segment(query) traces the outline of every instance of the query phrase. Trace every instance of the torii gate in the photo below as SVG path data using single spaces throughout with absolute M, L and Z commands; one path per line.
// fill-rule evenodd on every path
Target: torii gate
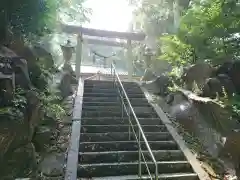
M 80 27 L 82 26 L 67 25 L 63 25 L 62 23 L 61 27 L 62 31 L 66 33 L 73 34 L 77 34 L 76 58 L 75 69 L 77 77 L 80 77 L 81 62 L 82 58 L 82 53 L 83 35 L 93 36 L 100 37 L 115 38 L 128 40 L 126 44 L 124 43 L 109 41 L 104 40 L 88 39 L 87 40 L 89 44 L 101 44 L 111 46 L 115 46 L 126 47 L 127 49 L 127 58 L 128 76 L 129 80 L 132 80 L 133 70 L 133 66 L 132 45 L 132 41 L 142 41 L 144 40 L 146 36 L 144 33 L 124 32 L 120 32 L 101 30 L 88 28 Z

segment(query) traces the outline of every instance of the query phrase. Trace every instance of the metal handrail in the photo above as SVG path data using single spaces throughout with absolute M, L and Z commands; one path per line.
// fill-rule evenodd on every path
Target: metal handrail
M 121 92 L 119 90 L 119 96 L 121 97 L 122 103 L 122 118 L 123 116 L 123 105 L 125 110 L 125 111 L 128 116 L 129 120 L 129 140 L 131 137 L 131 132 L 130 125 L 132 129 L 136 139 L 137 140 L 139 149 L 138 150 L 139 156 L 138 167 L 139 165 L 139 170 L 138 174 L 140 178 L 142 177 L 141 166 L 142 163 L 141 162 L 142 156 L 146 167 L 151 179 L 152 179 L 152 176 L 150 172 L 144 155 L 142 151 L 141 144 L 141 137 L 142 137 L 145 144 L 153 162 L 155 166 L 155 179 L 158 180 L 158 165 L 156 160 L 151 149 L 144 133 L 137 117 L 132 106 L 125 90 L 117 72 L 116 73 L 116 68 L 113 62 L 111 65 L 111 73 L 113 76 L 114 86 L 115 84 L 115 78 L 119 84 L 121 89 Z M 132 123 L 130 114 L 131 112 L 136 122 L 138 129 L 138 138 L 137 136 Z M 124 102 L 123 98 L 124 95 L 128 105 L 128 109 L 129 107 L 128 111 L 127 108 Z M 123 97 L 121 94 L 122 91 L 123 95 Z

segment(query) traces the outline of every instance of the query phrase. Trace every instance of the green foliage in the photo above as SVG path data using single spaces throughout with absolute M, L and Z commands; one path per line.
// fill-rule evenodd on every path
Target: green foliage
M 49 90 L 49 89 L 44 92 L 40 92 L 39 95 L 40 101 L 41 99 L 43 109 L 45 114 L 45 116 L 52 117 L 54 119 L 59 119 L 64 115 L 66 114 L 65 110 L 63 108 L 60 103 L 61 98 L 55 94 L 57 94 L 57 91 Z
M 81 24 L 85 22 L 90 22 L 89 15 L 91 15 L 92 11 L 91 9 L 84 6 L 84 3 L 88 0 L 61 0 L 59 1 L 60 3 L 59 14 L 61 21 L 63 21 L 65 23 L 74 22 L 79 24 L 79 23 Z
M 10 27 L 13 33 L 16 34 L 27 35 L 31 33 L 39 35 L 43 35 L 44 32 L 49 32 L 49 29 L 52 29 L 54 24 L 55 17 L 57 5 L 57 1 L 53 0 L 17 0 L 19 1 L 13 0 L 3 0 L 2 2 L 1 0 L 0 11 L 0 17 L 1 23 L 0 30 L 2 38 L 4 38 L 4 31 L 5 33 L 7 27 Z
M 162 59 L 163 58 L 171 62 L 172 64 L 179 65 L 179 61 L 183 64 L 188 63 L 195 63 L 198 61 L 202 61 L 206 59 L 210 59 L 212 63 L 216 64 L 220 63 L 221 59 L 231 58 L 235 56 L 239 56 L 239 39 L 236 33 L 238 33 L 240 28 L 240 7 L 236 1 L 230 0 L 224 1 L 226 0 L 207 0 L 203 2 L 194 1 L 192 7 L 186 11 L 185 15 L 182 17 L 180 25 L 178 32 L 175 37 L 169 36 L 162 38 L 161 47 L 163 55 Z
M 223 98 L 222 98 L 219 100 L 221 104 L 225 106 L 227 108 L 231 110 L 233 114 L 233 117 L 235 117 L 239 118 L 240 116 L 240 95 L 234 95 L 234 97 L 232 98 L 228 98 L 227 96 Z
M 142 24 L 143 28 L 143 29 L 148 35 L 153 36 L 158 36 L 162 34 L 162 33 L 173 32 L 174 30 L 173 23 L 172 2 L 163 0 L 158 1 L 154 0 L 145 0 L 140 3 L 141 2 L 134 2 L 135 6 L 138 3 L 140 5 L 135 11 L 135 21 L 138 23 Z
M 163 45 L 162 47 L 161 45 L 161 50 L 162 54 L 160 55 L 159 59 L 165 60 L 167 61 L 174 66 L 179 67 L 179 66 L 183 66 L 189 63 L 193 63 L 192 53 L 193 49 L 192 49 L 191 45 L 184 43 L 175 35 L 168 35 L 160 38 L 160 40 Z
M 14 99 L 13 101 L 13 105 L 14 107 L 22 110 L 23 111 L 24 111 L 27 105 L 27 101 L 26 99 L 24 90 L 20 88 L 17 88 L 15 91 Z
M 20 88 L 17 88 L 15 91 L 14 98 L 12 102 L 12 106 L 8 107 L 4 107 L 0 108 L 0 119 L 4 119 L 4 117 L 7 117 L 12 120 L 23 120 L 23 115 L 25 111 L 27 104 L 27 103 L 24 90 Z

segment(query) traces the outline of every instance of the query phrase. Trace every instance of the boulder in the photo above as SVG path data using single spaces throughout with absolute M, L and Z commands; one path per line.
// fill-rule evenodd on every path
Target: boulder
M 171 107 L 171 109 L 170 113 L 176 123 L 181 125 L 184 129 L 184 133 L 188 132 L 191 136 L 195 136 L 200 141 L 198 142 L 193 142 L 198 144 L 195 150 L 200 151 L 205 150 L 214 157 L 216 157 L 220 149 L 219 147 L 220 145 L 220 135 L 206 122 L 204 120 L 201 114 L 202 113 L 199 113 L 198 109 L 194 103 L 188 101 L 184 101 L 180 103 Z
M 29 77 L 28 66 L 27 61 L 21 57 L 20 57 L 11 50 L 5 47 L 1 47 L 0 51 L 1 63 L 1 67 L 0 72 L 5 75 L 10 75 L 14 76 L 13 83 L 14 81 L 14 85 L 18 86 L 25 89 L 30 89 L 31 87 L 31 82 Z
M 29 144 L 19 146 L 19 147 L 10 151 L 5 154 L 3 160 L 0 165 L 1 171 L 0 175 L 0 179 L 14 179 L 18 177 L 28 177 L 32 175 L 34 176 L 34 172 L 36 172 L 37 168 L 37 161 L 35 151 L 35 149 L 32 143 L 27 143 Z
M 203 89 L 202 96 L 206 97 L 210 97 L 210 98 L 214 99 L 219 95 L 220 97 L 224 96 L 223 89 L 222 85 L 219 79 L 217 78 L 208 78 L 205 83 L 203 87 Z
M 231 79 L 228 75 L 224 74 L 219 74 L 217 77 L 220 81 L 226 92 L 228 96 L 228 97 L 232 97 L 234 93 L 235 95 L 236 91 L 236 90 L 232 80 Z
M 47 149 L 45 148 L 51 144 L 51 142 L 53 133 L 51 128 L 50 128 L 46 126 L 41 126 L 37 127 L 34 135 L 33 142 L 36 148 L 36 151 L 39 152 L 43 152 Z
M 200 62 L 202 63 L 198 63 L 187 68 L 186 67 L 183 73 L 182 78 L 182 79 L 185 85 L 188 90 L 192 90 L 194 82 L 195 83 L 196 83 L 200 90 L 205 82 L 205 80 L 211 76 L 214 69 L 211 65 L 205 62 Z
M 209 97 L 214 99 L 218 96 L 221 97 L 225 97 L 225 95 L 228 97 L 232 97 L 235 92 L 235 88 L 233 83 L 232 81 L 227 75 L 223 74 L 219 74 L 218 76 L 212 78 L 208 78 L 205 83 L 203 87 L 203 90 L 201 95 L 205 97 Z
M 154 95 L 166 96 L 169 92 L 168 88 L 171 87 L 172 87 L 173 84 L 171 80 L 168 76 L 164 75 L 160 75 L 162 76 L 158 76 L 155 80 L 151 81 L 143 82 L 142 85 L 144 87 L 151 93 L 156 94 Z
M 222 147 L 220 154 L 219 152 L 219 157 L 225 157 L 233 163 L 236 173 L 237 177 L 240 178 L 240 133 L 239 129 L 235 129 L 237 130 L 233 130 L 226 136 L 225 141 L 223 144 L 223 149 Z
M 4 107 L 12 105 L 13 96 L 14 92 L 13 78 L 10 74 L 10 76 L 7 76 L 1 73 L 0 76 L 0 88 L 1 86 L 0 91 L 0 107 Z
M 43 118 L 43 113 L 41 105 L 42 105 L 37 95 L 34 91 L 30 91 L 26 93 L 27 102 L 26 119 L 28 125 L 29 131 L 29 141 L 31 141 L 33 137 L 36 127 L 38 126 L 40 122 Z
M 195 124 L 195 120 L 198 116 L 198 112 L 194 105 L 191 102 L 187 101 L 182 101 L 182 102 L 171 107 L 171 109 L 170 113 L 173 118 L 174 116 L 175 121 L 179 122 L 183 127 L 185 129 L 189 131 L 190 132 L 195 132 L 196 130 L 197 125 Z
M 6 112 L 0 114 L 0 120 L 1 118 L 0 125 L 0 140 L 1 138 L 0 145 L 0 160 L 4 157 L 7 152 L 10 152 L 19 147 L 23 144 L 27 144 L 29 135 L 28 130 L 27 124 L 25 123 L 24 114 L 21 112 L 19 112 L 15 109 L 11 110 L 10 108 L 5 110 L 7 111 Z M 12 113 L 12 111 L 15 111 L 15 113 Z
M 228 76 L 232 81 L 236 90 L 236 91 L 239 95 L 240 91 L 240 83 L 239 79 L 240 75 L 240 60 L 236 60 L 234 61 L 229 61 L 225 62 L 221 65 L 213 72 L 212 76 L 218 76 L 220 74 L 224 74 Z
M 48 154 L 43 160 L 40 165 L 40 170 L 43 176 L 45 176 L 47 178 L 52 178 L 58 180 L 58 179 L 62 179 L 63 172 L 65 160 L 65 158 L 64 154 L 59 154 L 55 153 L 53 154 Z

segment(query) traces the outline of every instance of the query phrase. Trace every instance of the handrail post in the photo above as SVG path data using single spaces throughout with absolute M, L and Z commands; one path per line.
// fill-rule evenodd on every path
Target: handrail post
M 124 116 L 124 102 L 122 94 L 122 91 L 120 89 L 121 102 L 122 108 L 121 106 L 122 112 L 122 120 Z
M 128 106 L 128 117 L 129 125 L 128 130 L 129 138 L 129 142 L 131 139 L 131 121 L 130 123 L 131 119 L 131 113 L 130 106 Z
M 111 75 L 113 75 L 112 72 L 112 63 L 111 66 Z
M 141 167 L 142 169 L 141 164 L 141 135 L 139 127 L 138 129 L 138 157 L 139 155 L 138 164 L 139 162 L 138 167 L 139 165 L 138 169 L 139 167 L 139 173 L 138 171 L 140 179 L 142 178 L 142 174 Z
M 158 180 L 158 164 L 156 164 L 155 171 L 155 180 Z

